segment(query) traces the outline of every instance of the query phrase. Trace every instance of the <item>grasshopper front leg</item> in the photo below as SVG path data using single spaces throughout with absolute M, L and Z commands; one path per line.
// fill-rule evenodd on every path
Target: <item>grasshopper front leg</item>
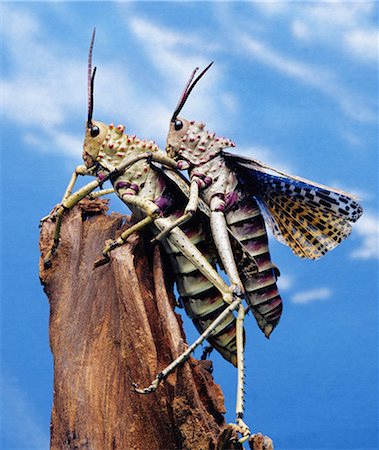
M 107 245 L 104 249 L 102 253 L 104 257 L 98 260 L 94 263 L 94 268 L 96 268 L 106 264 L 110 261 L 110 252 L 116 248 L 121 246 L 125 244 L 129 236 L 141 230 L 152 223 L 154 220 L 154 216 L 148 216 L 129 228 L 120 235 L 119 238 Z
M 199 200 L 199 187 L 197 181 L 191 181 L 190 187 L 189 200 L 185 209 L 183 215 L 176 220 L 172 222 L 170 226 L 169 226 L 155 237 L 152 242 L 156 241 L 160 241 L 165 238 L 170 231 L 176 227 L 182 225 L 193 217 L 197 209 Z
M 136 232 L 141 230 L 151 223 L 161 215 L 160 212 L 159 207 L 149 200 L 132 194 L 123 194 L 122 199 L 129 207 L 136 207 L 144 211 L 148 216 L 132 226 L 122 233 L 119 238 L 107 245 L 102 252 L 103 257 L 94 263 L 94 269 L 108 263 L 111 260 L 109 255 L 112 250 L 125 244 L 129 236 Z
M 48 216 L 51 219 L 56 221 L 56 224 L 53 237 L 53 243 L 51 248 L 48 252 L 44 259 L 44 267 L 47 268 L 51 265 L 51 259 L 56 251 L 59 244 L 59 240 L 60 232 L 63 216 L 65 212 L 71 209 L 81 200 L 98 187 L 101 186 L 104 181 L 104 179 L 97 178 L 93 181 L 84 186 L 77 191 L 75 193 L 71 194 L 72 189 L 76 180 L 78 174 L 82 174 L 75 171 L 73 175 L 67 188 L 62 201 L 59 207 L 52 215 Z
M 89 199 L 93 199 L 98 198 L 102 196 L 111 194 L 115 192 L 113 188 L 108 188 L 110 189 L 104 189 L 94 192 L 90 193 L 88 196 Z
M 229 288 L 216 271 L 197 248 L 188 238 L 183 231 L 176 227 L 168 232 L 167 240 L 174 246 L 219 290 L 222 295 L 225 302 L 229 304 L 232 302 L 232 296 Z M 109 253 L 114 249 L 124 244 L 127 238 L 134 232 L 139 231 L 147 225 L 154 221 L 155 226 L 160 230 L 164 232 L 167 228 L 171 228 L 172 223 L 169 219 L 160 217 L 160 211 L 157 205 L 149 199 L 139 197 L 138 195 L 126 194 L 122 194 L 122 200 L 130 206 L 136 207 L 144 211 L 148 216 L 136 224 L 126 231 L 116 240 L 106 246 L 103 252 L 104 258 L 95 262 L 95 267 L 101 266 L 109 261 Z
M 71 177 L 64 194 L 61 202 L 60 205 L 62 205 L 63 201 L 67 199 L 71 194 L 74 186 L 78 177 L 78 175 L 88 175 L 90 171 L 84 165 L 80 165 L 75 168 L 75 169 Z M 40 227 L 46 221 L 50 219 L 55 219 L 55 213 L 46 216 L 41 219 L 40 220 Z

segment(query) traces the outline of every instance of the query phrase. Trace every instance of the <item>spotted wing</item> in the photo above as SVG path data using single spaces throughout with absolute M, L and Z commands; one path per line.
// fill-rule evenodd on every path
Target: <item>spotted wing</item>
M 352 228 L 350 222 L 355 222 L 361 216 L 363 211 L 361 207 L 352 196 L 344 192 L 327 187 L 302 178 L 289 175 L 268 166 L 261 162 L 225 153 L 225 157 L 230 168 L 236 171 L 244 188 L 256 198 L 273 233 L 276 238 L 290 247 L 295 254 L 301 257 L 312 259 L 317 259 L 334 248 L 351 233 Z

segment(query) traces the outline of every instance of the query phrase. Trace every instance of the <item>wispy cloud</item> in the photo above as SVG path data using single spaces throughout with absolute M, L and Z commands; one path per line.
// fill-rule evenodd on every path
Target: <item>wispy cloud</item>
M 36 16 L 12 5 L 3 7 L 3 12 L 7 17 L 7 26 L 2 29 L 3 37 L 6 43 L 6 54 L 10 61 L 11 71 L 2 77 L 2 105 L 5 116 L 14 123 L 21 125 L 19 129 L 25 143 L 41 151 L 60 152 L 77 159 L 81 157 L 83 134 L 82 130 L 86 115 L 86 63 L 87 48 L 83 48 L 83 58 L 79 60 L 72 57 L 68 60 L 60 58 L 62 43 L 55 43 L 46 37 L 44 26 Z M 101 110 L 105 117 L 110 117 L 110 121 L 116 120 L 114 111 L 117 107 L 117 117 L 127 118 L 127 130 L 133 134 L 138 131 L 145 138 L 164 140 L 170 115 L 169 107 L 165 105 L 165 98 L 159 98 L 158 93 L 145 92 L 143 96 L 136 86 L 139 80 L 132 80 L 121 64 L 98 58 L 95 50 L 95 58 L 99 64 L 98 75 L 96 81 L 95 104 L 101 105 Z M 79 132 L 72 132 L 72 119 L 77 119 Z M 111 92 L 109 86 L 116 86 Z
M 293 168 L 288 162 L 288 160 L 280 157 L 281 152 L 277 148 L 275 152 L 270 148 L 266 146 L 253 145 L 246 147 L 238 147 L 238 154 L 257 160 L 261 161 L 275 168 L 279 169 L 288 173 L 292 173 L 297 172 Z
M 337 75 L 322 67 L 303 62 L 295 58 L 281 53 L 266 43 L 244 32 L 236 32 L 235 39 L 244 49 L 246 54 L 253 58 L 285 75 L 305 84 L 317 89 L 334 100 L 345 113 L 355 120 L 365 122 L 372 122 L 376 121 L 376 116 L 375 111 L 367 108 L 364 101 L 358 94 L 343 86 L 343 82 L 337 77 Z
M 352 58 L 361 62 L 375 63 L 378 59 L 378 49 L 377 2 L 371 1 L 357 2 L 327 1 L 329 2 L 312 2 L 295 4 L 283 3 L 279 5 L 273 2 L 256 2 L 253 6 L 266 15 L 267 20 L 283 16 L 290 25 L 290 30 L 297 40 L 342 50 Z
M 127 23 L 131 30 L 142 46 L 148 59 L 154 70 L 162 76 L 165 90 L 159 92 L 160 103 L 171 106 L 171 113 L 177 102 L 186 82 L 195 67 L 205 67 L 211 60 L 209 53 L 222 50 L 218 45 L 212 44 L 201 38 L 195 33 L 189 34 L 169 29 L 162 25 L 137 16 L 129 17 Z M 183 115 L 191 119 L 205 120 L 209 116 L 208 124 L 212 129 L 215 123 L 218 130 L 227 128 L 228 120 L 238 109 L 238 102 L 232 93 L 225 90 L 221 83 L 222 74 L 220 65 L 215 65 L 209 74 L 196 86 L 196 92 L 186 106 Z
M 229 27 L 232 22 L 234 27 L 227 33 L 231 43 L 224 48 L 235 56 L 238 51 L 247 60 L 258 62 L 297 82 L 316 90 L 336 103 L 343 113 L 357 122 L 376 124 L 376 99 L 367 95 L 364 86 L 357 86 L 354 78 L 358 71 L 371 70 L 371 78 L 378 62 L 377 21 L 377 2 L 268 2 L 249 2 L 251 10 L 230 6 L 220 7 L 219 20 L 222 27 Z M 362 61 L 374 63 L 369 67 L 362 68 Z M 350 66 L 353 70 L 345 70 Z
M 292 302 L 296 304 L 307 304 L 312 302 L 326 300 L 331 297 L 332 293 L 332 289 L 325 287 L 320 287 L 322 288 L 317 288 L 305 291 L 300 292 L 294 295 L 291 299 Z
M 362 260 L 377 259 L 379 258 L 379 217 L 371 212 L 365 212 L 360 220 L 354 225 L 354 230 L 362 239 L 360 247 L 354 250 L 351 254 L 353 258 Z
M 63 62 L 54 54 L 52 42 L 48 47 L 44 33 L 44 28 L 37 18 L 16 6 L 2 5 L 2 11 L 7 17 L 6 25 L 1 28 L 1 33 L 5 43 L 6 58 L 10 61 L 9 65 L 12 69 L 7 75 L 3 71 L 2 81 L 2 104 L 5 116 L 14 123 L 20 125 L 18 129 L 27 144 L 35 145 L 42 150 L 59 151 L 79 156 L 81 152 L 81 146 L 75 150 L 66 146 L 74 141 L 79 143 L 79 136 L 62 136 L 61 131 L 66 120 L 74 115 L 85 105 L 85 92 L 81 92 L 77 87 L 85 83 L 85 62 L 70 61 Z
M 15 5 L 2 7 L 8 23 L 2 30 L 10 70 L 8 74 L 2 76 L 2 100 L 5 116 L 13 122 L 22 125 L 21 130 L 25 144 L 34 145 L 36 149 L 62 152 L 71 157 L 80 158 L 83 133 L 80 125 L 80 132 L 73 132 L 71 124 L 73 119 L 83 126 L 86 114 L 86 59 L 87 48 L 83 48 L 83 58 L 72 57 L 68 60 L 60 58 L 64 43 L 53 41 L 38 16 Z M 126 130 L 145 138 L 156 140 L 160 145 L 164 145 L 171 115 L 186 81 L 194 68 L 208 64 L 210 60 L 208 53 L 218 47 L 207 43 L 194 34 L 190 35 L 175 31 L 129 12 L 126 25 L 134 37 L 136 44 L 144 50 L 149 68 L 140 77 L 132 75 L 133 69 L 115 59 L 98 56 L 95 45 L 94 59 L 98 69 L 95 90 L 95 118 L 99 120 L 126 121 Z M 213 67 L 211 74 L 200 83 L 184 111 L 188 118 L 203 119 L 209 117 L 208 126 L 225 132 L 238 108 L 238 102 L 231 93 L 222 88 L 220 83 L 222 66 Z M 100 106 L 105 119 L 96 115 L 96 105 Z M 158 80 L 152 84 L 151 79 Z
M 295 278 L 287 273 L 285 274 L 281 274 L 277 282 L 280 290 L 289 290 L 293 287 L 295 280 Z
M 356 30 L 345 36 L 345 41 L 347 49 L 352 53 L 358 58 L 364 61 L 377 63 L 378 59 L 378 53 L 379 31 L 378 29 L 372 29 L 370 30 Z

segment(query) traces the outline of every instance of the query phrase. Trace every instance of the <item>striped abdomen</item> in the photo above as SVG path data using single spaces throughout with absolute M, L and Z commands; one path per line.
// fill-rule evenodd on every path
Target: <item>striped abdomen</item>
M 162 243 L 165 250 L 169 257 L 178 291 L 187 314 L 192 320 L 197 329 L 201 333 L 206 330 L 213 320 L 227 307 L 220 293 L 208 279 L 173 245 L 165 238 Z M 175 219 L 183 214 L 183 207 L 186 203 L 186 198 L 177 187 L 158 170 L 152 169 L 149 174 L 148 181 L 138 193 L 139 197 L 155 198 L 154 203 L 158 205 L 165 217 Z M 223 322 L 216 328 L 211 337 L 207 339 L 211 345 L 219 351 L 225 359 L 236 365 L 236 318 L 231 312 Z M 216 269 L 216 261 L 210 231 L 206 228 L 200 214 L 181 228 L 188 238 L 200 251 L 212 266 Z M 119 184 L 115 186 L 117 193 L 122 199 L 127 188 Z M 146 215 L 137 208 L 132 208 L 133 216 Z M 159 230 L 152 224 L 150 232 L 157 234 Z
M 236 261 L 240 276 L 245 288 L 246 299 L 253 312 L 259 326 L 265 334 L 267 338 L 280 320 L 282 309 L 282 301 L 276 284 L 278 271 L 271 261 L 268 245 L 268 239 L 263 217 L 255 200 L 251 197 L 246 197 L 240 194 L 240 200 L 231 207 L 226 210 L 226 219 L 229 227 L 236 238 L 243 245 L 243 249 L 250 255 L 250 262 L 252 258 L 256 265 L 246 263 L 247 258 L 243 258 L 243 254 L 237 245 L 233 245 Z
M 164 244 L 165 249 L 168 254 L 173 269 L 178 291 L 185 310 L 187 314 L 192 320 L 199 333 L 202 333 L 211 323 L 227 306 L 224 302 L 220 293 L 207 278 L 172 245 L 166 240 Z M 216 328 L 211 337 L 207 339 L 212 346 L 221 353 L 223 357 L 234 365 L 236 365 L 236 318 L 231 312 L 226 318 L 223 323 Z M 197 216 L 195 219 L 182 227 L 182 229 L 191 241 L 203 254 L 206 259 L 215 267 L 216 260 L 209 232 L 204 227 Z

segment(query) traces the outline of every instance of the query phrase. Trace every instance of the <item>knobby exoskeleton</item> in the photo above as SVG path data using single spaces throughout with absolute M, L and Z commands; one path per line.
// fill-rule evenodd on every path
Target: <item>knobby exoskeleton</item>
M 91 195 L 100 196 L 114 192 L 132 211 L 136 223 L 124 231 L 119 238 L 104 248 L 103 257 L 94 263 L 95 268 L 108 262 L 112 250 L 124 244 L 130 235 L 147 227 L 154 236 L 165 232 L 162 244 L 169 256 L 178 290 L 186 312 L 192 320 L 200 334 L 199 338 L 168 366 L 159 372 L 149 387 L 141 389 L 134 385 L 135 392 L 145 394 L 153 392 L 169 374 L 188 359 L 190 354 L 206 339 L 228 361 L 238 367 L 238 386 L 236 407 L 237 415 L 236 421 L 242 442 L 250 436 L 250 430 L 243 420 L 243 357 L 244 339 L 243 318 L 246 310 L 240 307 L 242 300 L 241 292 L 227 285 L 216 271 L 216 263 L 220 262 L 213 245 L 209 228 L 209 209 L 204 202 L 197 202 L 199 211 L 181 228 L 171 226 L 184 212 L 183 206 L 187 202 L 189 194 L 188 181 L 174 170 L 178 165 L 169 158 L 152 142 L 139 139 L 134 135 L 125 134 L 125 126 L 106 125 L 93 119 L 93 97 L 96 68 L 92 69 L 93 34 L 90 46 L 88 68 L 88 116 L 83 147 L 84 164 L 76 168 L 68 185 L 61 202 L 50 215 L 41 220 L 55 220 L 55 229 L 51 248 L 44 260 L 45 267 L 49 267 L 58 248 L 61 225 L 65 214 L 82 199 Z M 255 278 L 256 262 L 242 247 L 233 232 L 229 230 L 231 244 L 243 267 L 246 278 Z M 96 179 L 73 193 L 74 186 L 78 176 L 91 175 Z M 102 189 L 103 183 L 108 180 L 113 184 L 113 189 Z M 233 313 L 237 308 L 238 312 L 237 318 Z
M 235 146 L 233 142 L 206 130 L 204 123 L 187 120 L 178 116 L 193 88 L 210 67 L 212 63 L 195 78 L 196 68 L 187 83 L 171 118 L 166 148 L 168 156 L 178 163 L 178 167 L 188 171 L 190 179 L 190 195 L 184 214 L 156 237 L 161 240 L 172 227 L 181 226 L 195 214 L 200 201 L 205 202 L 210 209 L 210 222 L 212 235 L 220 258 L 234 289 L 238 292 L 242 292 L 262 331 L 268 337 L 281 319 L 282 303 L 276 283 L 279 271 L 271 261 L 265 223 L 269 226 L 277 239 L 291 248 L 294 254 L 302 258 L 317 259 L 334 248 L 352 232 L 351 222 L 357 221 L 364 211 L 352 195 L 299 177 L 289 175 L 254 159 L 237 156 L 224 150 Z M 245 272 L 246 266 L 241 263 L 230 239 L 230 231 L 251 258 L 248 277 Z M 242 303 L 238 308 L 243 309 Z M 242 409 L 238 414 L 243 415 Z

